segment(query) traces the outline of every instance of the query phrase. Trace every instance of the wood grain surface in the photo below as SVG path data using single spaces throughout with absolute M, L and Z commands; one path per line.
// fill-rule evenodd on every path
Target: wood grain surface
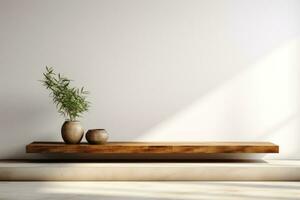
M 114 154 L 174 154 L 178 153 L 183 154 L 198 154 L 205 153 L 203 154 L 218 153 L 279 153 L 279 146 L 274 144 L 270 142 L 109 142 L 105 144 L 93 145 L 85 143 L 77 144 L 67 144 L 60 142 L 34 142 L 27 145 L 26 148 L 26 153 L 85 153 Z

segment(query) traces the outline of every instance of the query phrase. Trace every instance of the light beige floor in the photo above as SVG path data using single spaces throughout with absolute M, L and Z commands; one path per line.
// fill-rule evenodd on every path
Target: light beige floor
M 296 200 L 300 199 L 300 182 L 206 182 L 181 181 L 171 182 L 162 181 L 160 182 L 128 182 L 103 181 L 99 182 L 0 182 L 0 200 L 51 200 L 62 199 L 66 200 L 70 199 L 75 200 L 99 199 L 104 200 L 156 200 L 160 199 L 197 200 L 248 200 L 253 199 L 257 200 L 261 199 L 272 200 Z

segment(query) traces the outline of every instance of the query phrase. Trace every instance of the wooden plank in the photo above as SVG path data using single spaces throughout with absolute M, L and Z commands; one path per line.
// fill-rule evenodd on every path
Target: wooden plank
M 95 154 L 93 153 L 108 154 L 179 154 L 198 154 L 203 153 L 207 154 L 214 153 L 279 153 L 279 146 L 269 142 L 110 142 L 105 144 L 99 145 L 91 145 L 86 143 L 76 144 L 67 144 L 60 142 L 34 142 L 26 146 L 26 152 L 29 153 L 88 153 Z

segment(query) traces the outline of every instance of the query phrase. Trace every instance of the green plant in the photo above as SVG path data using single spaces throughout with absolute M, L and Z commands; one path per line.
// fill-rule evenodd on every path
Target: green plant
M 41 81 L 46 88 L 50 90 L 50 96 L 52 97 L 53 101 L 57 108 L 59 113 L 64 116 L 67 120 L 74 121 L 79 117 L 80 117 L 82 113 L 88 111 L 90 103 L 86 99 L 86 95 L 90 92 L 85 91 L 83 87 L 79 89 L 80 88 L 71 87 L 70 84 L 71 80 L 65 77 L 60 74 L 55 74 L 54 70 L 50 67 L 46 67 L 46 71 L 47 72 L 43 73 L 44 77 Z

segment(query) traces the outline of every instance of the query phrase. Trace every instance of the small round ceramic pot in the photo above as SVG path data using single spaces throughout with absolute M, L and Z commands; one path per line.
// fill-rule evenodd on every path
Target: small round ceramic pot
M 85 136 L 87 141 L 88 141 L 89 144 L 105 144 L 107 142 L 108 138 L 108 134 L 105 129 L 91 129 L 89 130 L 88 130 Z
M 65 121 L 63 125 L 62 124 L 61 133 L 62 137 L 65 143 L 70 144 L 79 144 L 82 139 L 84 134 L 84 130 L 79 121 Z

